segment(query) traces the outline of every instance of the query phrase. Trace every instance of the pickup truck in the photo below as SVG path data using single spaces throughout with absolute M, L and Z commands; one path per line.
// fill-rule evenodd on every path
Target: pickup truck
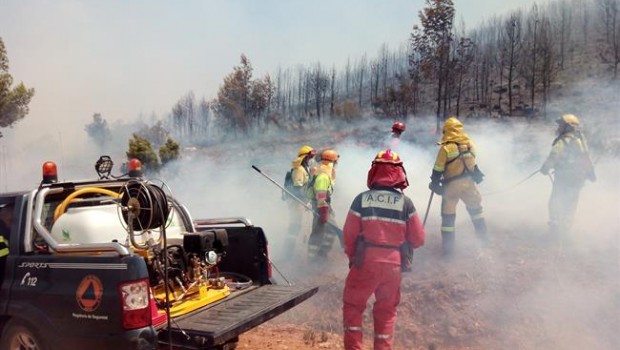
M 315 294 L 319 287 L 276 284 L 272 278 L 267 239 L 264 231 L 245 218 L 193 219 L 188 209 L 171 196 L 166 184 L 143 179 L 139 161 L 133 161 L 128 173 L 119 177 L 111 175 L 113 161 L 103 155 L 96 163 L 97 179 L 59 182 L 55 162 L 46 162 L 43 166 L 43 179 L 38 187 L 27 191 L 0 194 L 0 233 L 8 243 L 10 253 L 0 259 L 0 350 L 113 349 L 235 349 L 241 334 L 292 308 Z

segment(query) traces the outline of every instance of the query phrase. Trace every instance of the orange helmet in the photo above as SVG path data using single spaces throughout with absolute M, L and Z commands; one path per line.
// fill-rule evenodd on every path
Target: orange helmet
M 406 126 L 403 122 L 397 121 L 393 123 L 392 128 L 392 132 L 399 133 L 401 133 L 405 131 L 406 130 Z
M 320 157 L 322 161 L 327 160 L 325 161 L 330 161 L 335 162 L 339 159 L 339 155 L 335 150 L 331 149 L 327 149 L 323 151 L 322 150 Z

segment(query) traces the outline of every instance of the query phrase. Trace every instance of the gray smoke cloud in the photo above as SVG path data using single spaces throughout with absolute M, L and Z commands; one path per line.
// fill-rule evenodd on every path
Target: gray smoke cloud
M 598 146 L 615 137 L 603 124 L 616 119 L 614 113 L 580 114 L 588 136 L 605 135 L 605 142 L 594 140 L 593 156 L 596 160 L 597 181 L 584 186 L 572 231 L 565 234 L 561 241 L 550 244 L 546 241 L 547 225 L 547 203 L 551 189 L 551 179 L 537 172 L 549 151 L 555 132 L 554 115 L 547 120 L 489 119 L 462 118 L 466 131 L 478 147 L 478 165 L 487 176 L 479 186 L 493 244 L 489 249 L 482 249 L 475 237 L 469 217 L 462 202 L 457 209 L 457 256 L 454 265 L 445 264 L 440 258 L 440 197 L 435 196 L 428 215 L 426 245 L 417 251 L 414 260 L 415 275 L 404 277 L 413 283 L 445 277 L 446 271 L 457 278 L 471 278 L 479 283 L 483 291 L 465 302 L 472 313 L 485 315 L 485 322 L 495 333 L 496 341 L 504 345 L 521 344 L 516 348 L 610 349 L 617 340 L 619 277 L 620 188 L 618 158 Z M 353 197 L 366 189 L 366 174 L 377 152 L 387 147 L 392 120 L 363 119 L 351 125 L 313 125 L 303 132 L 283 134 L 272 131 L 245 139 L 233 140 L 204 149 L 186 147 L 180 159 L 163 170 L 157 177 L 171 189 L 173 195 L 188 207 L 194 218 L 245 217 L 264 229 L 269 239 L 272 260 L 284 278 L 275 273 L 277 279 L 302 284 L 314 273 L 305 257 L 305 240 L 310 231 L 311 215 L 306 214 L 295 251 L 297 262 L 288 264 L 282 260 L 282 241 L 287 233 L 288 219 L 287 203 L 281 200 L 281 190 L 250 167 L 255 165 L 274 180 L 283 185 L 284 176 L 300 145 L 308 144 L 318 149 L 329 146 L 340 153 L 333 203 L 338 224 L 342 226 Z M 66 141 L 68 135 L 48 135 L 31 144 L 20 145 L 8 132 L 6 138 L 0 139 L 2 190 L 31 189 L 39 183 L 42 161 L 53 160 L 58 161 L 61 180 L 94 178 L 94 163 L 101 153 L 111 155 L 118 167 L 124 158 L 127 140 L 113 140 L 111 148 L 103 151 L 87 141 L 76 145 Z M 437 150 L 434 117 L 416 117 L 407 119 L 407 130 L 396 150 L 403 160 L 411 185 L 404 192 L 412 198 L 420 216 L 424 217 L 430 193 L 427 187 Z M 346 260 L 339 246 L 334 244 L 325 273 L 343 281 L 346 274 Z

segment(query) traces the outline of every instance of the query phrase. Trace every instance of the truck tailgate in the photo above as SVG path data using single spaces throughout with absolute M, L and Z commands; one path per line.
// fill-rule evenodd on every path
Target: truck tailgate
M 249 291 L 233 292 L 228 298 L 213 306 L 176 318 L 172 321 L 170 333 L 165 328 L 159 333 L 160 344 L 168 344 L 170 340 L 174 346 L 200 349 L 223 343 L 264 322 L 288 310 L 312 296 L 318 291 L 318 287 L 313 287 L 278 285 L 265 285 Z

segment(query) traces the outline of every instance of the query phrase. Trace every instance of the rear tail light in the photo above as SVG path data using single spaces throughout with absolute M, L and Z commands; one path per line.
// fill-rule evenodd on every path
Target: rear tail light
M 152 322 L 151 313 L 150 291 L 148 280 L 141 280 L 132 282 L 121 284 L 119 290 L 122 303 L 122 314 L 123 328 L 127 330 L 141 328 L 150 326 Z
M 269 246 L 267 242 L 266 244 L 265 254 L 267 265 L 267 269 L 268 279 L 271 279 L 272 277 L 272 266 L 271 261 L 269 258 Z

